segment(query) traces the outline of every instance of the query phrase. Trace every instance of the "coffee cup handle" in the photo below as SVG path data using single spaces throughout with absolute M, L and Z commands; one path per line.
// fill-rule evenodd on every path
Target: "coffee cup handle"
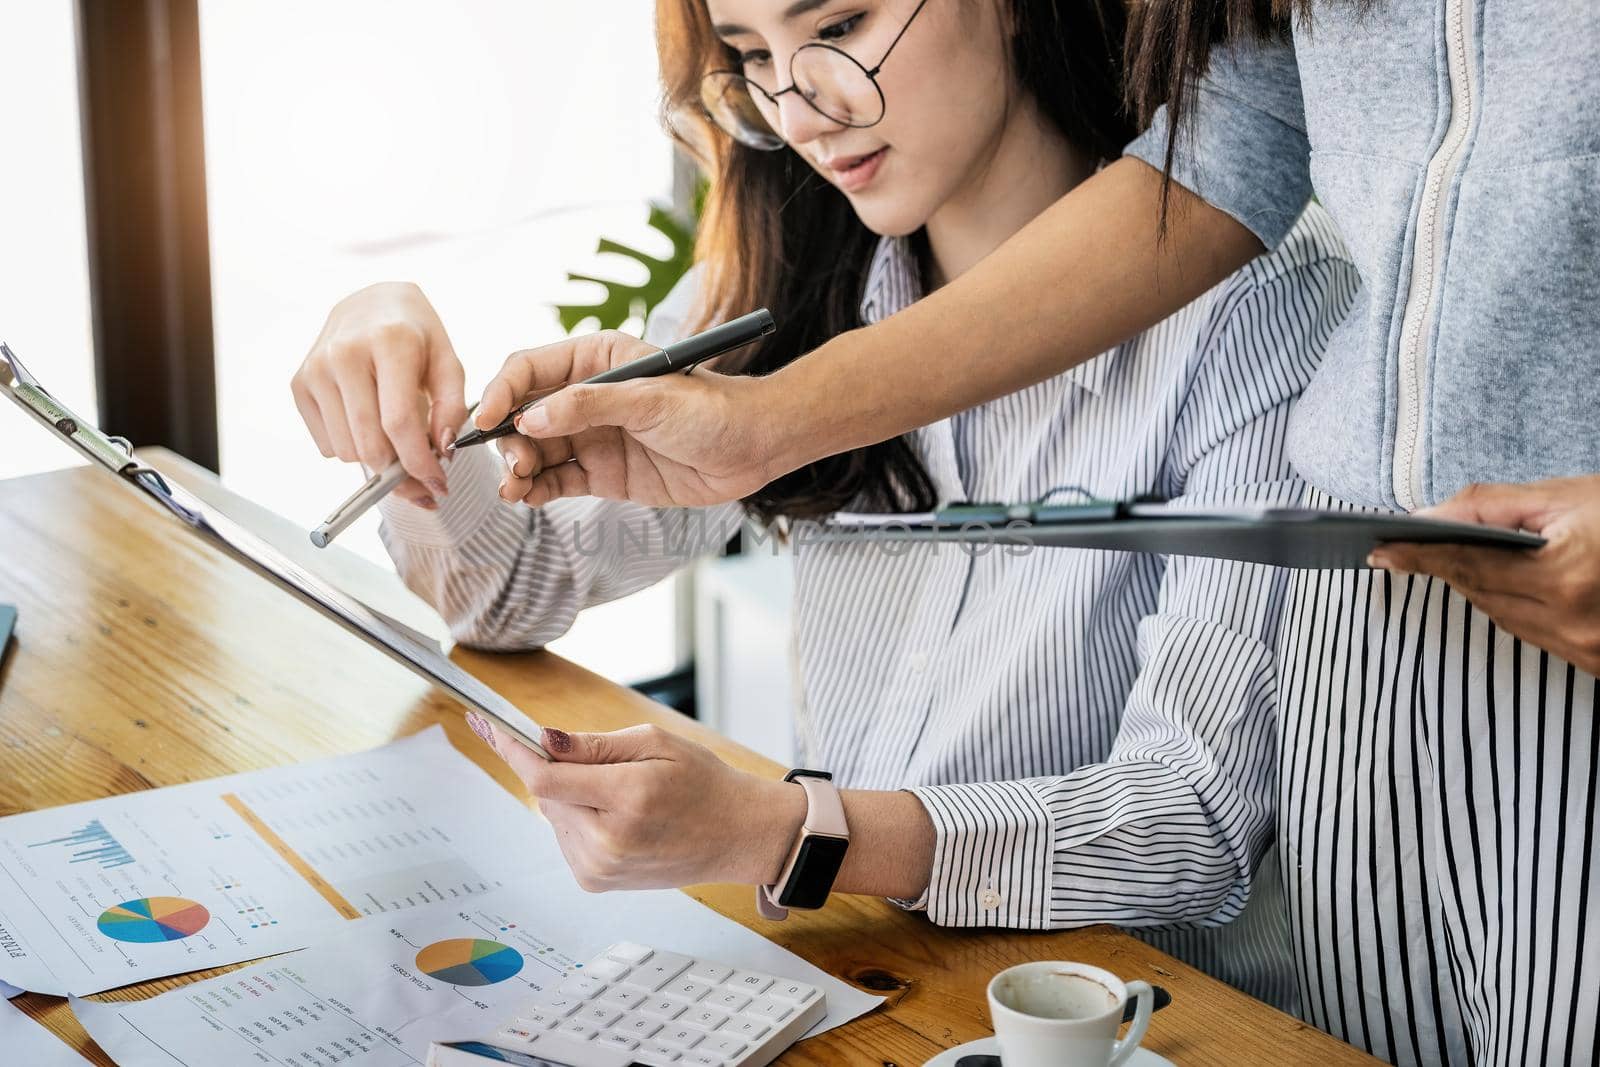
M 1117 1067 L 1128 1059 L 1138 1048 L 1147 1030 L 1153 1009 L 1154 991 L 1148 983 L 1140 980 L 1125 981 L 1126 996 L 1137 1001 L 1136 1014 L 1125 1037 L 1115 1046 L 1107 1067 Z

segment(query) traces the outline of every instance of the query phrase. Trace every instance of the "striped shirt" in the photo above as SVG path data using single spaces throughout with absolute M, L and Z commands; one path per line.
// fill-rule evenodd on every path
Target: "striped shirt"
M 1274 569 L 1223 561 L 1058 549 L 1019 554 L 934 545 L 897 553 L 863 543 L 807 543 L 801 526 L 794 541 L 799 750 L 849 788 L 914 790 L 937 829 L 931 883 L 919 906 L 938 924 L 1047 929 L 1115 922 L 1263 999 L 1290 1007 L 1295 995 L 1276 863 L 1261 863 L 1272 843 L 1276 781 L 1276 644 L 1288 579 Z M 1059 376 L 916 431 L 909 438 L 944 501 L 1071 499 L 1067 489 L 1113 499 L 1153 493 L 1195 507 L 1297 503 L 1303 490 L 1283 455 L 1288 414 L 1357 289 L 1357 278 L 1327 217 L 1313 206 L 1283 243 L 1150 331 Z M 434 513 L 386 500 L 384 538 L 406 583 L 441 611 L 462 643 L 499 650 L 539 647 L 563 633 L 581 608 L 635 591 L 727 541 L 743 521 L 740 506 L 659 510 L 623 502 L 563 499 L 537 511 L 497 501 L 498 465 L 487 450 L 471 450 L 451 462 L 451 493 Z M 860 310 L 873 323 L 920 298 L 919 270 L 905 240 L 883 240 L 871 265 Z M 654 318 L 646 335 L 661 342 L 677 334 L 690 293 L 681 290 Z
M 1281 648 L 1279 841 L 1305 1019 L 1341 1038 L 1401 1065 L 1593 1064 L 1600 1060 L 1600 924 L 1600 726 L 1595 717 L 1600 680 L 1506 633 L 1439 580 L 1360 570 L 1296 574 Z M 1351 507 L 1313 489 L 1311 506 Z

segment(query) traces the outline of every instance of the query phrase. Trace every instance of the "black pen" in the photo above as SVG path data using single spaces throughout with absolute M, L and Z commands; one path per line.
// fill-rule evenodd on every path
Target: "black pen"
M 686 370 L 702 362 L 755 341 L 777 329 L 768 309 L 762 308 L 664 347 L 653 353 L 592 376 L 578 384 L 604 384 L 666 375 L 675 371 Z M 541 396 L 516 408 L 499 424 L 488 430 L 471 430 L 459 437 L 451 447 L 452 451 L 504 437 L 515 432 L 515 421 L 524 412 L 546 397 Z

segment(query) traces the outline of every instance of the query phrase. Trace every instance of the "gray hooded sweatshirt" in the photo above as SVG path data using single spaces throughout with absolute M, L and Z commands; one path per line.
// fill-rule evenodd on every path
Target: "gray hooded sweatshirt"
M 1334 215 L 1363 281 L 1363 293 L 1332 338 L 1323 366 L 1303 396 L 1290 428 L 1291 458 L 1309 482 L 1348 502 L 1408 510 L 1438 502 L 1474 481 L 1511 481 L 1600 472 L 1600 0 L 1323 0 L 1294 28 L 1292 44 L 1238 44 L 1216 51 L 1191 118 L 1180 126 L 1173 179 L 1248 226 L 1270 248 L 1277 245 L 1312 194 Z M 1169 127 L 1164 111 L 1127 152 L 1161 168 Z

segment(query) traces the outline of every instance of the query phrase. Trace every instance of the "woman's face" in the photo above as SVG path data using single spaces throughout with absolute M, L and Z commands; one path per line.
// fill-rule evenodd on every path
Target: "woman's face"
M 821 115 L 794 91 L 778 96 L 775 110 L 760 100 L 776 133 L 847 196 L 864 224 L 879 235 L 902 236 L 918 230 L 983 168 L 1002 132 L 1011 78 L 998 0 L 929 0 L 876 75 L 886 105 L 881 122 L 866 128 L 850 128 Z M 842 49 L 868 70 L 877 65 L 916 7 L 916 0 L 706 0 L 717 34 L 741 57 L 736 66 L 749 79 L 775 94 L 790 87 L 791 56 L 804 45 L 820 41 Z

